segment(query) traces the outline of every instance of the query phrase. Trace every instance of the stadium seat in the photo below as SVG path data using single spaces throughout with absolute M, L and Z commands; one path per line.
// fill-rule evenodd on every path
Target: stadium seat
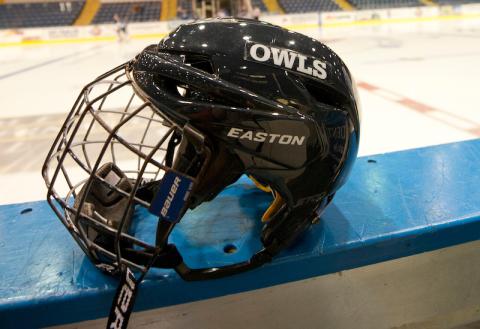
M 440 5 L 455 5 L 466 4 L 479 3 L 479 0 L 436 0 L 436 2 Z
M 161 1 L 147 1 L 143 2 L 125 2 L 107 3 L 103 3 L 91 23 L 95 24 L 114 23 L 113 17 L 116 13 L 121 18 L 125 18 L 130 22 L 158 21 L 160 17 L 161 5 Z
M 283 7 L 286 13 L 301 13 L 308 12 L 329 11 L 337 11 L 342 9 L 332 0 L 279 0 L 280 5 Z
M 0 7 L 0 29 L 5 28 L 45 27 L 50 26 L 58 26 L 71 25 L 79 15 L 85 3 L 85 0 L 76 0 L 72 1 L 37 3 L 18 3 L 2 5 Z
M 267 13 L 268 11 L 268 10 L 265 5 L 263 1 L 261 0 L 252 0 L 252 7 L 258 7 L 262 13 Z
M 424 6 L 421 2 L 417 0 L 350 0 L 350 3 L 355 7 L 359 9 L 370 9 L 391 8 L 405 7 Z

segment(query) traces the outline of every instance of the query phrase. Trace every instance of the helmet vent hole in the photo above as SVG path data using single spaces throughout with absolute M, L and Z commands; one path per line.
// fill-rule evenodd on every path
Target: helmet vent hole
M 232 254 L 236 252 L 237 251 L 237 247 L 236 246 L 232 244 L 227 244 L 229 245 L 224 246 L 224 252 L 228 254 Z
M 211 61 L 209 57 L 201 54 L 184 54 L 184 63 L 190 66 L 208 73 L 213 74 L 214 73 L 214 69 Z
M 340 106 L 342 103 L 342 96 L 336 93 L 332 90 L 325 86 L 322 86 L 315 81 L 311 79 L 305 79 L 304 84 L 305 87 L 311 96 L 318 102 L 332 106 Z
M 185 97 L 187 92 L 187 89 L 184 87 L 177 85 L 177 90 L 180 96 Z

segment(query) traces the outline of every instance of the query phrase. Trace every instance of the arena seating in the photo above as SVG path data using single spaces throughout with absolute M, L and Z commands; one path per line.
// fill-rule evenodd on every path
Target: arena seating
M 23 3 L 5 4 L 0 6 L 0 28 L 18 28 L 29 27 L 52 26 L 57 26 L 72 25 L 73 23 L 80 13 L 85 3 L 86 2 L 82 0 L 76 1 L 51 2 L 39 3 Z
M 455 5 L 466 4 L 479 3 L 480 1 L 478 0 L 436 0 L 436 2 L 440 5 Z
M 73 0 L 69 1 L 63 1 L 24 3 L 5 3 L 0 6 L 0 28 L 13 28 L 59 26 L 72 25 L 80 14 L 85 4 L 85 0 Z M 122 18 L 127 18 L 129 22 L 155 21 L 159 20 L 162 6 L 161 0 L 156 1 L 124 2 L 112 2 L 102 3 L 92 22 L 94 24 L 113 23 L 113 17 L 116 13 Z M 298 13 L 342 10 L 334 0 L 278 0 L 279 5 L 284 9 L 285 13 Z M 423 6 L 424 4 L 419 0 L 346 0 L 356 9 L 394 8 L 401 7 Z M 177 12 L 177 17 L 183 19 L 192 19 L 194 15 L 191 6 L 191 0 L 177 0 L 177 7 L 184 9 Z M 437 5 L 456 5 L 474 3 L 479 3 L 480 0 L 433 0 Z M 252 0 L 252 7 L 259 7 L 263 13 L 269 12 L 263 0 Z
M 252 0 L 252 8 L 257 7 L 262 11 L 260 12 L 264 13 L 268 12 L 268 10 L 265 5 L 263 1 L 261 0 Z
M 417 0 L 348 0 L 355 8 L 360 9 L 388 8 L 407 7 L 420 6 L 424 6 L 421 2 Z
M 285 11 L 285 13 L 301 13 L 308 12 L 329 11 L 336 11 L 342 9 L 332 0 L 279 0 L 280 5 Z
M 177 12 L 177 18 L 184 19 L 191 19 L 195 16 L 193 15 L 192 2 L 189 0 L 177 0 L 177 7 L 183 9 L 183 12 Z
M 158 21 L 160 17 L 161 5 L 161 1 L 147 1 L 143 2 L 125 2 L 103 3 L 94 18 L 92 24 L 114 23 L 113 16 L 117 13 L 121 19 L 127 18 L 128 22 Z

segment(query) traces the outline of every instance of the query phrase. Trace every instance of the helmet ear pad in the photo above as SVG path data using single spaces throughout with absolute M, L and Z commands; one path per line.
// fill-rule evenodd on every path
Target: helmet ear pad
M 132 191 L 133 187 L 132 183 L 121 169 L 117 167 L 114 163 L 109 162 L 101 166 L 96 172 L 90 185 L 85 183 L 75 199 L 73 208 L 77 210 L 76 221 L 78 222 L 82 216 L 88 216 L 93 218 L 97 221 L 105 224 L 114 229 L 119 229 L 123 218 L 124 222 L 121 232 L 128 232 L 133 212 L 133 207 L 129 207 L 129 204 L 127 195 Z M 84 226 L 88 238 L 106 249 L 114 250 L 114 236 L 108 234 L 91 226 Z M 99 181 L 102 179 L 126 194 L 121 194 L 113 188 L 108 186 L 105 182 Z M 84 199 L 82 209 L 80 209 L 80 202 Z M 107 217 L 107 222 L 104 221 Z

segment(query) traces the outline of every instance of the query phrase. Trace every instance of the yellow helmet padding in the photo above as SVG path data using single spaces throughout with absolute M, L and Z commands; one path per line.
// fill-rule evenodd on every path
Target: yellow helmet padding
M 256 186 L 258 188 L 263 191 L 268 193 L 272 193 L 274 197 L 274 199 L 263 215 L 262 218 L 262 222 L 265 222 L 269 220 L 273 214 L 275 214 L 281 207 L 285 202 L 284 201 L 280 194 L 273 190 L 268 185 L 264 185 L 256 180 L 253 176 L 248 176 L 253 182 Z

